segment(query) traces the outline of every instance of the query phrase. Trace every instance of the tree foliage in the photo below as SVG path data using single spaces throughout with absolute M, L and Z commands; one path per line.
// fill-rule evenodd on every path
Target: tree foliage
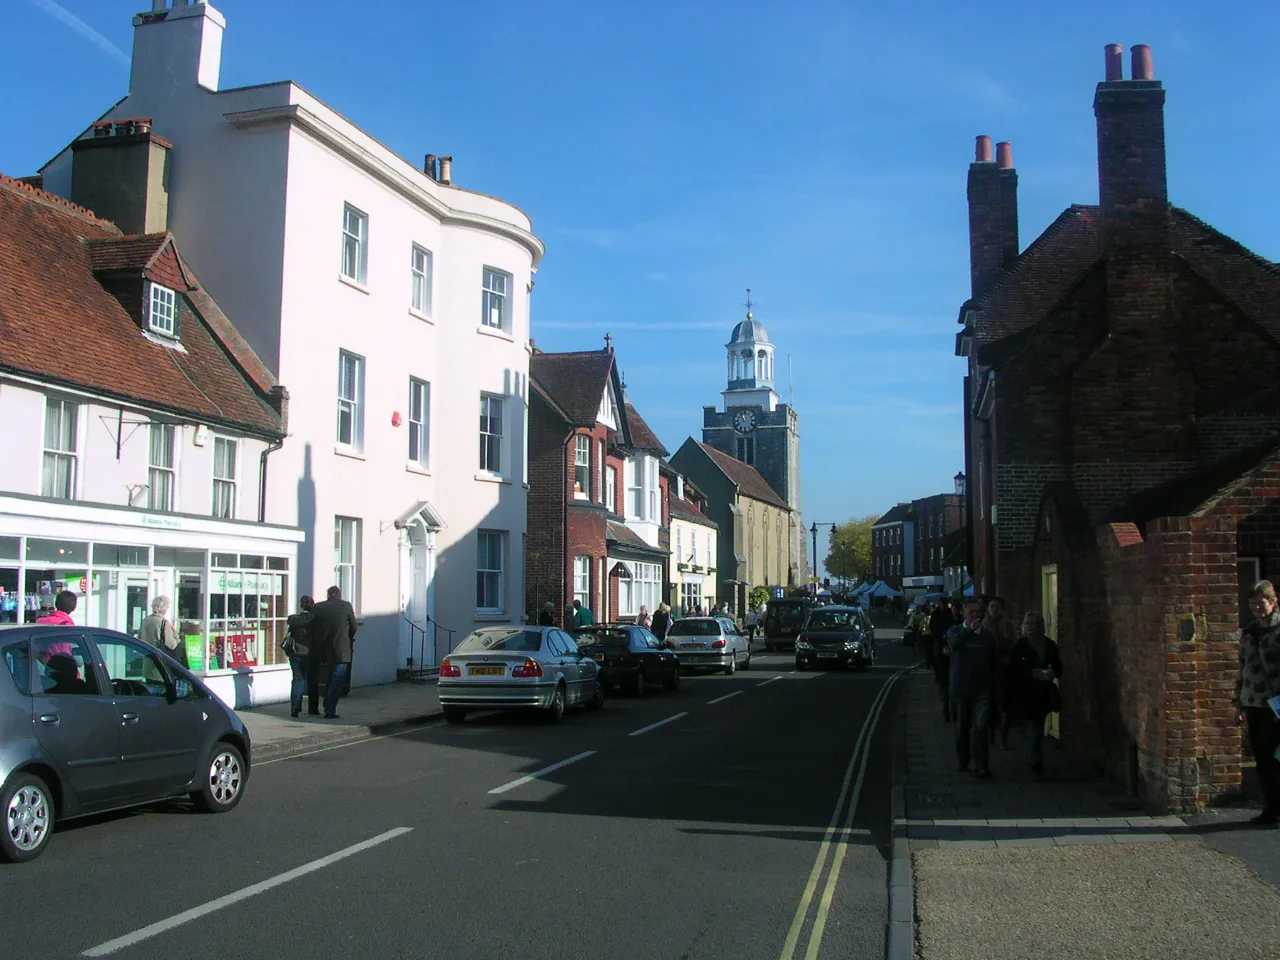
M 750 592 L 748 602 L 751 609 L 757 609 L 769 599 L 773 594 L 769 588 L 762 586 L 755 586 Z
M 873 573 L 872 527 L 878 518 L 873 515 L 860 518 L 855 517 L 842 524 L 838 524 L 831 529 L 829 548 L 825 563 L 829 575 L 857 582 Z

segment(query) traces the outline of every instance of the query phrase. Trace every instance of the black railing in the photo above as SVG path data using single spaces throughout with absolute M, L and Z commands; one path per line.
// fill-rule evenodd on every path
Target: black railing
M 453 650 L 453 637 L 457 631 L 442 626 L 428 616 L 425 621 L 425 625 L 417 623 L 405 615 L 404 619 L 410 628 L 410 652 L 403 674 L 410 679 L 423 679 L 438 675 L 440 659 L 442 659 L 441 646 L 442 633 L 445 644 L 444 654 Z M 433 663 L 427 663 L 426 651 L 429 645 L 432 652 Z

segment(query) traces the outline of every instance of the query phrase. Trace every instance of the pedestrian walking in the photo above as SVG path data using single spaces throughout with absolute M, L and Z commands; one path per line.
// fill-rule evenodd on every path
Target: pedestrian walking
M 661 641 L 665 641 L 672 622 L 671 609 L 665 602 L 660 603 L 651 620 L 650 631 Z
M 575 599 L 572 604 L 573 616 L 573 624 L 571 629 L 594 625 L 595 621 L 593 612 L 579 600 Z
M 951 655 L 947 642 L 948 633 L 957 622 L 949 602 L 944 599 L 934 603 L 923 632 L 929 634 L 932 651 L 932 658 L 935 680 L 938 686 L 945 722 L 951 722 L 954 717 L 950 692 Z
M 1021 635 L 1010 652 L 1005 684 L 1006 693 L 1002 723 L 1002 743 L 1007 750 L 1009 725 L 1013 722 L 1025 721 L 1030 727 L 1028 761 L 1037 777 L 1044 773 L 1043 750 L 1045 721 L 1048 715 L 1061 709 L 1061 698 L 1054 680 L 1062 676 L 1062 664 L 1057 643 L 1045 635 L 1045 619 L 1039 612 L 1032 611 L 1023 616 Z
M 302 595 L 299 600 L 299 612 L 288 617 L 286 633 L 282 648 L 288 657 L 291 669 L 291 718 L 300 716 L 304 692 L 307 698 L 309 715 L 317 715 L 319 711 L 318 680 L 319 668 L 319 651 L 314 649 L 311 637 L 312 631 L 314 601 L 309 595 Z
M 76 609 L 78 601 L 75 594 L 67 590 L 61 590 L 54 599 L 53 608 L 35 620 L 37 624 L 65 626 L 75 626 L 71 613 Z M 70 641 L 54 641 L 47 643 L 41 656 L 42 662 L 46 663 L 54 656 L 61 655 L 74 657 L 74 649 Z
M 158 649 L 162 650 L 185 667 L 187 663 L 185 644 L 173 624 L 166 618 L 172 602 L 165 596 L 157 596 L 152 603 L 152 613 L 141 621 L 138 639 Z
M 990 731 L 990 741 L 994 744 L 998 727 L 1002 735 L 1002 747 L 1007 750 L 1008 723 L 1004 720 L 1007 710 L 1005 702 L 1005 674 L 1011 660 L 1011 654 L 1018 640 L 1018 634 L 1006 612 L 1003 598 L 996 596 L 989 598 L 982 623 L 997 637 L 997 677 L 992 699 L 992 713 Z
M 1275 587 L 1269 580 L 1261 580 L 1252 587 L 1249 604 L 1254 620 L 1240 632 L 1239 673 L 1236 686 L 1238 709 L 1236 720 L 1247 722 L 1248 734 L 1264 799 L 1263 811 L 1251 821 L 1252 825 L 1263 828 L 1275 828 L 1280 820 L 1280 760 L 1275 756 L 1280 744 L 1280 720 L 1267 702 L 1280 694 L 1280 614 Z
M 918 647 L 926 668 L 931 671 L 934 666 L 934 654 L 935 646 L 933 636 L 927 628 L 928 621 L 933 605 L 919 604 L 913 611 L 909 619 L 906 632 L 912 637 L 914 644 Z
M 546 601 L 543 605 L 538 615 L 538 626 L 554 626 L 554 605 L 552 601 Z
M 637 621 L 638 625 L 646 629 L 650 629 L 651 623 L 651 618 L 646 605 L 641 605 Z
M 352 605 L 341 597 L 340 587 L 332 586 L 327 589 L 326 600 L 314 604 L 312 608 L 313 620 L 309 626 L 311 643 L 318 647 L 325 667 L 322 675 L 327 677 L 324 699 L 324 718 L 339 719 L 336 711 L 338 699 L 345 693 L 345 682 L 350 672 L 355 637 L 358 629 Z
M 946 638 L 951 655 L 950 674 L 950 695 L 956 709 L 956 746 L 958 770 L 967 770 L 972 762 L 976 776 L 983 779 L 990 777 L 989 752 L 989 730 L 991 703 L 997 670 L 998 644 L 994 633 L 983 625 L 982 603 L 971 597 L 964 606 L 964 622 L 951 628 Z

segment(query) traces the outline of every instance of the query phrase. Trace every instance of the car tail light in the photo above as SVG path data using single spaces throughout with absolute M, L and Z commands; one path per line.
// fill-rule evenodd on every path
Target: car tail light
M 711 644 L 712 648 L 724 648 L 726 645 L 726 640 L 722 638 L 716 640 Z
M 619 658 L 621 661 L 628 662 L 634 659 L 631 651 L 624 647 L 620 652 Z
M 520 666 L 513 669 L 511 676 L 520 678 L 543 677 L 543 668 L 539 661 L 529 658 Z
M 440 669 L 440 675 L 444 677 L 461 677 L 461 671 L 460 667 L 447 658 L 442 661 Z

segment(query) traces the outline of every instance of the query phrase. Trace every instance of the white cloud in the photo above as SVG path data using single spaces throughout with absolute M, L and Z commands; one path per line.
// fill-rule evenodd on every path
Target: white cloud
M 29 0 L 33 5 L 43 12 L 69 27 L 75 32 L 95 45 L 122 64 L 129 65 L 131 58 L 111 41 L 88 24 L 53 0 Z

